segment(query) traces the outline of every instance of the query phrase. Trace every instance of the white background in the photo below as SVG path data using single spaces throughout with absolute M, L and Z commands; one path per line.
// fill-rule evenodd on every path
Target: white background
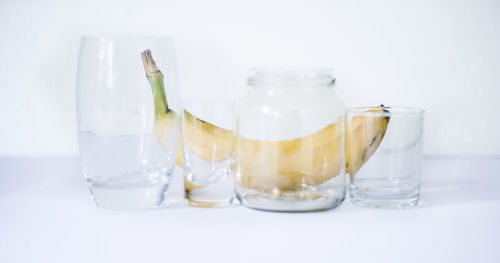
M 201 1 L 14 1 L 0 0 L 0 155 L 73 155 L 78 153 L 76 132 L 75 91 L 76 68 L 80 37 L 105 35 L 170 36 L 175 38 L 182 98 L 195 94 L 218 97 L 238 98 L 244 90 L 246 70 L 249 66 L 292 65 L 314 65 L 335 67 L 338 81 L 337 90 L 349 106 L 387 105 L 420 107 L 426 110 L 424 149 L 425 154 L 500 154 L 500 107 L 497 103 L 500 97 L 500 2 L 495 0 L 438 0 L 402 1 L 398 0 L 320 1 L 225 1 L 221 0 Z

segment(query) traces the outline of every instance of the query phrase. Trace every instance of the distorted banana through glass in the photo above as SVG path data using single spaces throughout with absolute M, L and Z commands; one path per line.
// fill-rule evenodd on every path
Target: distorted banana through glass
M 346 150 L 346 161 L 342 160 L 342 123 L 332 123 L 321 130 L 307 136 L 290 140 L 268 141 L 253 140 L 241 137 L 237 139 L 232 131 L 218 127 L 194 116 L 185 110 L 184 134 L 189 137 L 187 148 L 202 159 L 213 161 L 223 160 L 236 151 L 236 144 L 239 148 L 240 179 L 243 186 L 255 189 L 264 190 L 278 189 L 285 190 L 291 190 L 310 185 L 319 185 L 338 175 L 344 166 L 352 178 L 375 152 L 384 137 L 390 118 L 389 108 L 382 105 L 376 111 L 383 111 L 387 114 L 370 116 L 357 116 L 352 119 L 349 126 L 346 130 L 345 136 Z M 154 100 L 155 116 L 154 133 L 160 145 L 166 150 L 171 143 L 169 131 L 175 127 L 174 123 L 180 116 L 168 107 L 167 100 L 164 89 L 164 77 L 154 61 L 150 50 L 145 50 L 142 54 L 143 63 L 147 78 L 150 84 Z M 179 137 L 176 163 L 182 168 L 183 164 L 182 132 Z M 187 191 L 201 187 L 185 181 Z M 212 145 L 222 145 L 213 153 Z

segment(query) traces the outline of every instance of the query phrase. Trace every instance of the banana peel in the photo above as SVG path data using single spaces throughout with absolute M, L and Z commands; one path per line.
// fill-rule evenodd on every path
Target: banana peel
M 328 126 L 313 134 L 292 140 L 268 141 L 251 140 L 243 137 L 239 137 L 240 185 L 250 188 L 265 190 L 271 190 L 275 188 L 282 190 L 289 190 L 298 189 L 313 185 L 318 185 L 326 181 L 339 174 L 343 166 L 343 142 L 342 123 L 337 122 Z
M 188 149 L 195 155 L 207 161 L 217 162 L 226 159 L 232 154 L 234 154 L 235 145 L 234 135 L 233 131 L 221 128 L 197 118 L 184 109 L 184 119 L 183 132 L 186 137 L 185 142 Z M 179 145 L 177 153 L 176 163 L 181 167 L 183 167 L 183 160 L 182 133 L 179 136 Z M 198 188 L 203 188 L 204 186 L 195 185 L 184 177 L 185 190 L 188 192 Z M 235 167 L 233 164 L 233 171 Z
M 186 120 L 184 130 L 187 137 L 187 145 L 188 149 L 201 158 L 211 161 L 219 161 L 224 159 L 233 152 L 234 136 L 232 131 L 226 130 L 213 125 L 197 118 L 185 110 L 184 115 Z M 179 116 L 176 112 L 169 108 L 166 97 L 164 87 L 164 78 L 163 74 L 157 67 L 149 48 L 141 53 L 142 60 L 147 79 L 151 87 L 154 101 L 155 111 L 154 133 L 157 140 L 160 145 L 165 151 L 169 151 L 173 142 L 171 136 L 177 126 Z M 182 134 L 179 135 L 176 162 L 181 168 L 183 165 L 183 145 Z M 204 187 L 193 184 L 185 178 L 185 187 L 186 191 L 190 191 L 194 189 Z M 214 152 L 214 145 L 217 145 Z
M 291 140 L 269 141 L 255 140 L 234 136 L 233 132 L 214 125 L 200 119 L 185 111 L 184 133 L 187 137 L 186 144 L 189 150 L 201 158 L 210 161 L 219 161 L 236 154 L 236 145 L 238 145 L 240 168 L 240 182 L 242 186 L 255 189 L 264 190 L 278 189 L 283 190 L 293 190 L 321 184 L 340 174 L 343 167 L 352 178 L 374 153 L 380 144 L 385 134 L 390 117 L 387 108 L 382 105 L 373 112 L 382 111 L 388 113 L 383 115 L 377 114 L 370 116 L 355 116 L 347 126 L 344 139 L 343 132 L 343 123 L 339 122 L 333 123 L 315 133 L 299 138 Z M 172 144 L 169 134 L 175 125 L 178 117 L 174 111 L 168 108 L 163 85 L 163 75 L 152 58 L 150 49 L 142 53 L 143 62 L 147 77 L 152 89 L 155 106 L 155 135 L 159 143 L 164 149 L 168 149 Z M 183 167 L 183 151 L 182 134 L 179 135 L 176 162 L 178 166 Z M 185 188 L 188 192 L 205 186 L 198 186 L 185 179 Z M 344 141 L 346 146 L 346 156 L 345 162 L 342 157 Z
M 193 116 L 188 111 L 184 110 L 184 117 L 183 134 L 186 136 L 185 141 L 187 147 L 192 153 L 201 158 L 208 161 L 217 162 L 225 159 L 231 155 L 233 151 L 234 134 L 233 131 L 220 128 Z
M 192 147 L 188 146 L 189 150 L 206 160 L 221 160 L 227 158 L 233 149 L 236 150 L 236 141 L 238 141 L 240 184 L 245 187 L 262 190 L 280 189 L 280 191 L 302 189 L 309 186 L 319 185 L 341 174 L 343 167 L 352 178 L 374 153 L 380 144 L 386 132 L 390 116 L 388 108 L 383 105 L 371 111 L 384 113 L 371 116 L 357 116 L 352 119 L 347 128 L 344 138 L 342 121 L 331 124 L 317 132 L 306 136 L 291 140 L 269 141 L 247 139 L 243 137 L 233 137 L 232 132 L 208 123 L 195 117 L 187 112 L 184 127 L 186 136 L 191 136 L 187 141 L 195 142 L 200 147 Z M 214 155 L 213 147 L 214 143 L 219 143 L 225 149 L 218 149 L 218 155 Z M 193 189 L 201 187 L 186 181 L 186 189 Z M 342 155 L 344 139 L 346 144 L 346 158 L 344 162 Z M 182 158 L 182 148 L 178 148 L 178 153 Z M 191 133 L 188 129 L 197 130 Z M 181 167 L 183 162 L 177 162 Z
M 296 190 L 310 186 L 319 185 L 339 175 L 344 167 L 346 171 L 352 178 L 374 153 L 380 144 L 387 130 L 390 114 L 386 107 L 382 105 L 370 112 L 384 112 L 384 114 L 375 114 L 371 116 L 355 116 L 346 130 L 346 158 L 345 163 L 342 157 L 343 149 L 343 123 L 339 122 L 334 123 L 313 134 L 292 140 L 274 141 L 261 141 L 239 138 L 240 155 L 239 159 L 240 169 L 240 182 L 242 186 L 263 190 L 271 190 L 276 188 L 280 190 Z
M 390 112 L 388 107 L 381 105 L 376 109 L 367 111 L 374 113 L 372 116 L 366 114 L 358 116 L 354 116 L 351 121 L 347 123 L 346 132 L 346 171 L 350 176 L 352 180 L 355 175 L 374 153 L 380 144 L 385 135 L 390 118 Z

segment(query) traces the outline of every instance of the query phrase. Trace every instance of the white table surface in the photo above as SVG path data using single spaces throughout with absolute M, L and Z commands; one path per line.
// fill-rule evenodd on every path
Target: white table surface
M 421 202 L 416 208 L 401 210 L 364 209 L 351 206 L 348 199 L 338 208 L 324 212 L 306 213 L 278 213 L 257 211 L 238 206 L 216 209 L 186 207 L 182 201 L 180 172 L 178 167 L 168 194 L 167 203 L 163 209 L 139 211 L 111 211 L 97 208 L 89 197 L 85 182 L 81 176 L 78 158 L 0 158 L 0 262 L 376 262 L 500 262 L 500 158 L 461 157 L 424 160 Z

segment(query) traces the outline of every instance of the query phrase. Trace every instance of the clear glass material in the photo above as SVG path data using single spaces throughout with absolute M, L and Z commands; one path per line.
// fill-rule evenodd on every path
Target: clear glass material
M 331 70 L 327 68 L 256 68 L 251 70 L 248 79 L 248 91 L 241 101 L 238 118 L 237 181 L 236 189 L 239 200 L 245 206 L 256 209 L 276 211 L 309 211 L 330 209 L 339 205 L 345 198 L 344 112 L 345 108 L 342 101 L 333 90 L 334 78 Z
M 234 102 L 230 100 L 216 99 L 192 99 L 183 101 L 183 116 L 182 121 L 183 143 L 183 157 L 185 196 L 187 204 L 191 206 L 202 207 L 221 207 L 230 205 L 234 196 L 234 175 L 233 166 L 234 144 L 235 140 L 234 133 Z
M 417 206 L 419 199 L 422 150 L 423 116 L 423 110 L 418 109 L 385 107 L 383 110 L 379 107 L 371 108 L 351 108 L 346 113 L 346 132 L 352 131 L 347 138 L 347 166 L 351 168 L 350 174 L 350 199 L 353 204 L 366 207 L 399 208 Z M 378 148 L 371 152 L 361 151 L 359 145 L 364 142 L 379 143 Z M 352 167 L 359 167 L 357 155 L 367 158 L 358 170 Z M 381 126 L 381 122 L 386 123 Z
M 91 196 L 99 207 L 114 209 L 137 209 L 154 208 L 161 204 L 174 167 L 179 133 L 180 119 L 178 115 L 176 73 L 173 43 L 171 39 L 153 38 L 102 38 L 82 38 L 80 49 L 77 85 L 77 107 L 79 144 L 82 167 L 84 176 L 89 185 Z M 164 74 L 164 90 L 170 111 L 167 118 L 159 121 L 155 113 L 155 101 L 152 90 L 145 73 L 145 69 L 141 56 L 141 52 L 150 49 L 158 67 Z

